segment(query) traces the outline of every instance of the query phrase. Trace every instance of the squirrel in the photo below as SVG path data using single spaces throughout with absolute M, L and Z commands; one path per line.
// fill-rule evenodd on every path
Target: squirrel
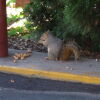
M 51 60 L 58 60 L 65 61 L 69 60 L 69 59 L 74 53 L 75 59 L 75 60 L 79 60 L 80 58 L 80 54 L 79 50 L 80 52 L 78 44 L 74 41 L 70 41 L 66 43 L 63 43 L 63 40 L 60 39 L 52 35 L 50 31 L 49 30 L 45 32 L 41 35 L 39 42 L 40 43 L 47 47 L 48 54 L 48 58 L 47 56 L 46 59 Z

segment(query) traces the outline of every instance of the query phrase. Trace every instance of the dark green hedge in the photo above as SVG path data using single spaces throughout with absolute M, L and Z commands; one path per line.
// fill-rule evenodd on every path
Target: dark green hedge
M 31 0 L 31 2 L 29 5 L 28 4 L 24 10 L 25 15 L 27 19 L 31 22 L 31 27 L 36 27 L 33 33 L 35 32 L 40 33 L 41 33 L 49 29 L 50 30 L 51 30 L 53 34 L 62 39 L 66 40 L 69 38 L 75 38 L 78 43 L 85 49 L 96 50 L 96 51 L 100 51 L 100 39 L 99 41 L 100 35 L 100 0 Z

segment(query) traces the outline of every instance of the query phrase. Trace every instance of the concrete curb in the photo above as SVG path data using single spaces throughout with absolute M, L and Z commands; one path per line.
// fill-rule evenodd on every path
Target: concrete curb
M 12 67 L 8 66 L 0 66 L 0 72 L 10 73 L 17 74 L 29 77 L 40 77 L 48 79 L 57 80 L 63 81 L 67 81 L 80 82 L 90 84 L 98 84 L 99 86 L 100 82 L 100 77 L 96 77 L 92 76 L 75 74 L 70 73 L 56 72 L 50 71 L 38 70 L 26 68 L 19 68 L 12 66 L 14 67 L 10 66 Z

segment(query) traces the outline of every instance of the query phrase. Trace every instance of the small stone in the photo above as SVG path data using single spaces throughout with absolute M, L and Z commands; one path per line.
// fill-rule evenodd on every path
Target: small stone
M 100 59 L 96 59 L 96 62 L 100 61 L 98 60 Z
M 66 67 L 64 68 L 69 69 L 69 67 Z
M 16 60 L 14 58 L 13 62 L 16 63 Z
M 70 68 L 70 70 L 73 70 L 73 68 Z
M 11 78 L 10 82 L 13 83 L 16 81 L 12 79 Z
M 32 53 L 32 49 L 30 48 L 28 48 L 27 51 L 28 53 Z

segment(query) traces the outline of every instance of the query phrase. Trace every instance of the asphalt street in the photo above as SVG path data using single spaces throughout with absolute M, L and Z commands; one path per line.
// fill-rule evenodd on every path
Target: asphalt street
M 20 90 L 10 89 L 0 89 L 0 100 L 100 100 L 100 95 L 94 94 L 83 93 L 75 92 L 45 92 L 37 91 L 39 92 L 29 91 L 24 91 L 22 90 L 18 91 Z
M 89 93 L 96 94 L 100 94 L 100 85 L 96 85 L 88 84 L 79 83 L 64 81 L 60 81 L 45 79 L 37 78 L 35 77 L 31 78 L 23 76 L 10 74 L 5 73 L 1 73 L 0 71 L 0 87 L 3 88 L 11 88 L 19 90 L 24 90 L 39 91 L 48 91 L 63 92 L 80 92 Z
M 88 84 L 79 83 L 64 81 L 60 81 L 44 79 L 34 77 L 32 78 L 31 76 L 31 78 L 23 76 L 11 74 L 3 73 L 0 72 L 0 100 L 57 100 L 55 99 L 60 100 L 100 100 L 100 85 L 96 85 Z

